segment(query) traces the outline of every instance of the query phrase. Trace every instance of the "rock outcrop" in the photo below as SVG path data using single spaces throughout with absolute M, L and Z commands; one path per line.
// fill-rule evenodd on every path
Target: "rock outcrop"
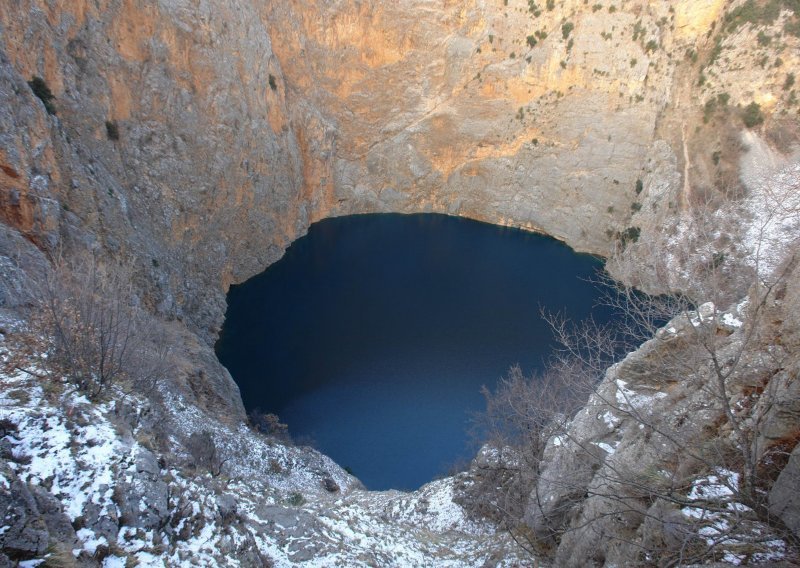
M 797 377 L 800 369 L 794 324 L 787 324 L 780 314 L 793 312 L 797 306 L 784 300 L 798 289 L 795 268 L 786 272 L 776 286 L 776 293 L 752 290 L 749 298 L 725 312 L 708 303 L 669 322 L 653 338 L 609 369 L 587 404 L 564 430 L 549 441 L 541 466 L 539 479 L 527 505 L 526 522 L 544 542 L 559 533 L 555 562 L 559 566 L 647 564 L 653 562 L 703 563 L 713 559 L 736 563 L 768 564 L 784 557 L 789 543 L 798 537 L 796 492 L 800 482 L 796 461 L 800 402 Z M 769 338 L 786 336 L 787 341 L 775 343 Z
M 134 563 L 150 566 L 301 566 L 305 565 L 390 566 L 518 566 L 527 559 L 509 536 L 487 522 L 471 522 L 452 500 L 454 479 L 438 480 L 413 493 L 364 491 L 359 482 L 326 457 L 308 448 L 286 446 L 240 425 L 224 424 L 174 393 L 164 392 L 164 407 L 137 395 L 126 395 L 124 403 L 93 404 L 60 381 L 0 372 L 0 514 L 0 566 L 11 566 L 10 562 L 45 560 L 54 565 L 113 566 Z M 183 455 L 177 438 L 194 436 L 214 448 L 215 459 L 198 464 L 197 455 Z M 157 432 L 169 432 L 169 437 L 161 438 Z

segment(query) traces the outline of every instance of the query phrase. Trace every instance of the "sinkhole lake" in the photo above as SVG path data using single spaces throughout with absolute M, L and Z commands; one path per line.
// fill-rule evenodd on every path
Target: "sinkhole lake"
M 596 307 L 600 292 L 589 280 L 602 265 L 595 257 L 577 254 L 552 238 L 464 219 L 430 214 L 411 215 L 375 214 L 321 220 L 288 248 L 284 257 L 261 274 L 229 290 L 226 321 L 216 347 L 218 356 L 238 383 L 246 409 L 277 413 L 295 439 L 312 441 L 314 446 L 359 477 L 369 489 L 414 489 L 440 475 L 456 462 L 469 460 L 475 453 L 467 432 L 472 414 L 485 408 L 481 385 L 492 387 L 511 365 L 519 363 L 526 373 L 540 368 L 553 345 L 551 332 L 540 316 L 541 306 L 579 320 L 591 314 L 601 322 L 609 318 L 609 310 Z

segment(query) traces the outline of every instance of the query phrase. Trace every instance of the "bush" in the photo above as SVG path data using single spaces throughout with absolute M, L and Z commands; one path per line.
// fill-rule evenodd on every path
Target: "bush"
M 779 16 L 782 9 L 788 9 L 793 11 L 797 17 L 800 8 L 795 0 L 769 0 L 765 2 L 758 3 L 754 0 L 748 0 L 738 7 L 730 11 L 725 17 L 728 33 L 732 32 L 741 25 L 748 23 L 755 25 L 763 24 L 768 25 L 774 22 Z M 788 18 L 787 22 L 792 20 Z
M 512 366 L 493 392 L 484 387 L 482 393 L 486 400 L 486 410 L 474 416 L 473 430 L 483 447 L 476 462 L 473 481 L 458 500 L 471 514 L 491 519 L 522 539 L 516 542 L 527 549 L 535 549 L 537 544 L 518 531 L 524 528 L 523 516 L 526 503 L 538 479 L 539 469 L 547 442 L 553 435 L 561 432 L 564 426 L 585 403 L 596 380 L 595 376 L 584 369 L 570 368 L 554 365 L 541 374 L 526 376 L 519 366 Z
M 119 140 L 120 136 L 118 126 L 116 121 L 107 121 L 105 122 L 107 138 L 110 140 L 115 141 Z
M 340 491 L 340 488 L 333 478 L 329 477 L 325 477 L 323 480 L 323 486 L 325 490 L 331 493 L 335 493 Z
M 764 117 L 759 104 L 755 102 L 751 102 L 744 110 L 742 114 L 742 120 L 747 128 L 752 128 L 763 123 Z
M 622 232 L 623 233 L 618 233 L 617 237 L 620 244 L 623 249 L 625 248 L 628 243 L 636 243 L 640 237 L 641 229 L 638 227 L 629 227 Z
M 270 88 L 274 91 L 278 90 L 277 89 L 277 84 L 275 76 L 271 74 L 269 74 L 268 80 Z
M 717 107 L 717 98 L 712 98 L 705 102 L 704 109 L 703 122 L 708 123 L 716 111 Z
M 640 19 L 633 25 L 633 32 L 632 37 L 633 41 L 637 41 L 641 37 L 643 40 L 646 29 L 642 24 Z
M 259 432 L 268 436 L 274 437 L 284 442 L 289 442 L 290 438 L 288 431 L 288 425 L 281 422 L 278 416 L 273 413 L 265 413 L 257 408 L 252 410 L 248 414 L 248 418 L 252 427 Z
M 287 503 L 291 506 L 295 507 L 299 507 L 303 505 L 306 501 L 302 494 L 299 492 L 292 492 L 287 499 Z
M 28 83 L 34 95 L 36 95 L 42 102 L 47 112 L 52 115 L 56 115 L 56 110 L 53 104 L 55 97 L 44 80 L 38 76 L 34 76 Z
M 574 28 L 574 24 L 571 22 L 567 22 L 563 24 L 562 24 L 561 28 L 563 39 L 567 39 Z
M 14 355 L 3 363 L 6 370 L 15 368 L 43 378 L 65 379 L 78 387 L 92 399 L 97 399 L 108 386 L 115 384 L 128 390 L 146 394 L 154 390 L 157 382 L 166 372 L 169 362 L 169 348 L 164 329 L 152 316 L 141 309 L 133 288 L 133 270 L 130 264 L 111 263 L 101 266 L 91 254 L 69 261 L 60 258 L 31 284 L 30 301 L 33 308 L 24 328 L 10 337 Z M 32 366 L 42 371 L 28 370 Z

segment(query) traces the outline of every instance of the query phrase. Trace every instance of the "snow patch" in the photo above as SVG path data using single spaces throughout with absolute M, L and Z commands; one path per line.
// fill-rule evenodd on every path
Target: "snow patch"
M 614 454 L 620 442 L 615 442 L 614 446 L 604 442 L 596 442 L 595 445 L 610 455 Z
M 628 388 L 628 383 L 620 379 L 616 379 L 615 383 L 617 387 L 616 394 L 616 401 L 620 409 L 624 410 L 645 411 L 651 411 L 656 400 L 664 398 L 668 395 L 662 392 L 644 393 L 638 393 Z

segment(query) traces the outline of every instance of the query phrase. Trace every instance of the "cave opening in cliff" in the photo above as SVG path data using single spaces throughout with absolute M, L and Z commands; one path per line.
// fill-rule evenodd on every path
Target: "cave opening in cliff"
M 542 307 L 579 320 L 589 315 L 603 322 L 611 311 L 598 306 L 600 290 L 590 281 L 601 264 L 595 257 L 577 254 L 552 238 L 464 219 L 430 214 L 409 215 L 379 214 L 327 219 L 313 225 L 306 236 L 294 242 L 281 260 L 244 284 L 230 288 L 228 312 L 216 351 L 239 385 L 246 409 L 278 414 L 296 440 L 311 440 L 316 447 L 353 472 L 370 489 L 413 489 L 446 472 L 449 467 L 474 455 L 467 431 L 471 414 L 483 408 L 482 385 L 492 388 L 511 365 L 519 363 L 526 371 L 538 369 L 554 345 L 551 331 L 539 314 Z

